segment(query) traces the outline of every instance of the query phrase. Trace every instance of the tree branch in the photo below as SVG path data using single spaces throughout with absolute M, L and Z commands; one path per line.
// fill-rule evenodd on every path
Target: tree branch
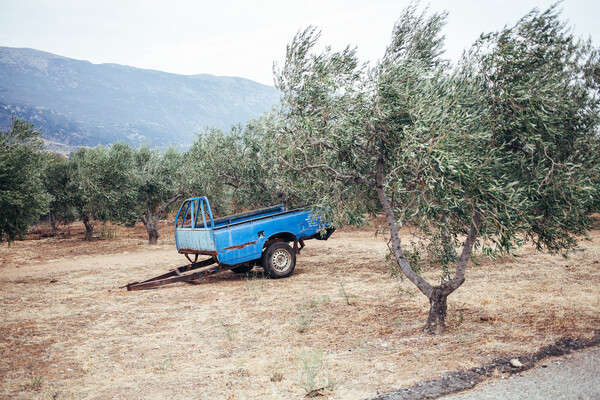
M 176 201 L 180 198 L 183 197 L 183 194 L 180 190 L 177 194 L 170 199 L 158 210 L 156 214 L 156 218 L 159 219 L 160 215 L 161 217 L 165 211 Z
M 416 285 L 419 290 L 430 299 L 433 292 L 433 286 L 413 270 L 402 249 L 399 231 L 394 211 L 390 202 L 385 193 L 384 186 L 384 167 L 385 161 L 383 143 L 380 143 L 379 154 L 377 162 L 377 177 L 375 189 L 378 195 L 379 200 L 387 220 L 390 231 L 390 236 L 392 243 L 392 248 L 394 256 L 402 272 L 410 281 Z
M 337 180 L 353 181 L 355 182 L 364 184 L 374 188 L 376 187 L 376 183 L 372 181 L 355 175 L 347 174 L 343 174 L 337 171 L 333 168 L 326 164 L 319 164 L 315 165 L 306 165 L 298 171 L 303 171 L 313 169 L 324 169 L 329 171 L 333 174 L 333 178 Z
M 482 223 L 481 218 L 483 217 L 479 211 L 475 211 L 470 228 L 464 243 L 462 252 L 458 260 L 455 275 L 450 281 L 444 283 L 441 287 L 444 294 L 448 295 L 461 286 L 465 279 L 465 275 L 466 265 L 470 257 L 474 245 L 480 230 Z
M 223 183 L 234 188 L 238 190 L 241 185 L 241 180 L 238 178 L 229 175 L 223 172 L 219 171 L 217 176 L 228 179 L 230 181 L 226 181 Z
M 416 285 L 419 290 L 429 298 L 433 292 L 433 286 L 413 270 L 402 249 L 398 226 L 396 221 L 394 212 L 388 199 L 384 191 L 383 187 L 376 187 L 380 203 L 383 209 L 390 231 L 390 237 L 392 244 L 392 248 L 393 254 L 402 272 L 410 281 Z
M 309 134 L 308 136 L 307 134 L 307 139 L 310 144 L 310 145 L 314 146 L 323 147 L 329 150 L 334 150 L 334 147 L 319 139 L 315 138 Z

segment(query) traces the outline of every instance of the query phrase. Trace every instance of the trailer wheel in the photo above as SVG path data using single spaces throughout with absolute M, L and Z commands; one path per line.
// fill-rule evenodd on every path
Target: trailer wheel
M 241 265 L 241 266 L 234 268 L 231 269 L 234 273 L 239 274 L 244 274 L 250 272 L 253 268 L 255 266 L 251 265 Z
M 296 260 L 296 256 L 292 248 L 287 243 L 279 242 L 275 242 L 268 246 L 266 250 L 263 252 L 262 261 L 262 265 L 265 271 L 273 278 L 277 279 L 286 277 L 292 274 L 295 267 Z

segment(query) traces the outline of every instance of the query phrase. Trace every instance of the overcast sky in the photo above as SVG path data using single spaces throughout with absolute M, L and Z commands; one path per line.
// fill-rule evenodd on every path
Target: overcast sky
M 235 0 L 206 1 L 202 0 L 151 0 L 147 1 L 119 0 L 0 0 L 0 46 L 28 47 L 95 63 L 115 63 L 182 74 L 207 73 L 222 76 L 238 76 L 273 85 L 272 66 L 275 60 L 283 62 L 286 44 L 290 42 L 297 31 L 311 25 L 322 29 L 321 43 L 339 50 L 349 44 L 357 46 L 359 57 L 364 61 L 376 61 L 381 57 L 389 41 L 393 25 L 403 9 L 409 4 L 409 0 L 257 0 L 253 1 Z M 494 31 L 513 24 L 534 7 L 545 9 L 555 2 L 542 0 L 433 0 L 421 2 L 421 7 L 428 4 L 433 11 L 450 11 L 445 30 L 447 55 L 455 60 L 483 32 Z M 600 0 L 566 0 L 561 3 L 563 19 L 569 21 L 578 36 L 591 37 L 596 46 L 600 45 Z

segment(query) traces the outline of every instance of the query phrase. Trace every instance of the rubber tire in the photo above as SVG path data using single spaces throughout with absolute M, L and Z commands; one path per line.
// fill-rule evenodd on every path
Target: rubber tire
M 270 277 L 275 279 L 284 278 L 292 274 L 296 263 L 296 256 L 294 251 L 287 243 L 281 242 L 275 242 L 268 246 L 266 250 L 263 252 L 262 259 L 262 265 L 266 273 L 268 273 Z M 277 254 L 288 259 L 285 268 L 281 269 L 281 267 L 277 268 L 273 267 L 273 259 Z
M 238 274 L 244 274 L 249 272 L 255 267 L 252 265 L 244 265 L 246 266 L 241 266 L 234 268 L 230 269 L 235 273 Z

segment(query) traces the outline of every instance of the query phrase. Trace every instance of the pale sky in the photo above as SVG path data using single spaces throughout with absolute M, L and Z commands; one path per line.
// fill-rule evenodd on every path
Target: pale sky
M 380 59 L 389 41 L 394 23 L 410 0 L 253 0 L 223 0 L 217 1 L 193 0 L 0 0 L 0 46 L 28 47 L 95 63 L 115 63 L 188 75 L 206 73 L 219 76 L 239 76 L 273 86 L 272 66 L 274 61 L 284 62 L 285 48 L 297 31 L 312 25 L 322 30 L 321 44 L 342 50 L 346 45 L 357 45 L 360 60 L 374 62 Z M 447 56 L 455 60 L 483 32 L 495 31 L 514 23 L 534 7 L 544 10 L 555 1 L 542 0 L 422 0 L 421 7 L 428 5 L 432 11 L 450 11 L 445 30 Z M 577 36 L 591 37 L 596 46 L 600 46 L 600 0 L 564 0 L 561 4 L 563 20 L 568 20 Z

